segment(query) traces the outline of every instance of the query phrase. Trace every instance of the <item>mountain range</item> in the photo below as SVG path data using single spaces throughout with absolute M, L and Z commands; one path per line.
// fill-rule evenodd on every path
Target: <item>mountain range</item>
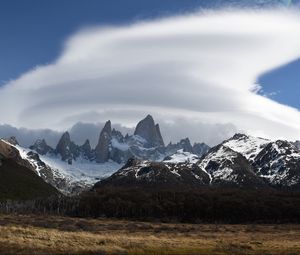
M 113 128 L 110 121 L 107 121 L 100 133 L 97 145 L 93 149 L 88 139 L 81 146 L 73 142 L 68 131 L 63 134 L 55 148 L 50 147 L 44 139 L 38 139 L 30 148 L 25 148 L 19 145 L 16 138 L 0 139 L 0 154 L 2 159 L 8 160 L 35 173 L 40 179 L 66 194 L 75 194 L 93 186 L 106 186 L 156 188 L 180 188 L 217 187 L 234 187 L 252 189 L 266 188 L 287 189 L 300 189 L 300 158 L 299 141 L 293 142 L 278 140 L 274 141 L 242 134 L 236 134 L 231 138 L 212 148 L 203 143 L 196 143 L 192 145 L 188 138 L 183 139 L 177 143 L 170 143 L 165 145 L 159 126 L 149 114 L 137 124 L 133 135 L 124 135 L 119 131 Z

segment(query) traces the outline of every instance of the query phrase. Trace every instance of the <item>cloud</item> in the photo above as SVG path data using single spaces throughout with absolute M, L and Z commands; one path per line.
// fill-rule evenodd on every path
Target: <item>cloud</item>
M 20 78 L 7 83 L 0 91 L 0 118 L 3 123 L 31 128 L 52 128 L 62 130 L 79 121 L 90 122 L 103 122 L 109 118 L 115 123 L 121 123 L 130 128 L 148 113 L 167 124 L 164 129 L 168 131 L 171 124 L 175 129 L 174 134 L 186 130 L 186 136 L 197 134 L 213 142 L 214 137 L 224 136 L 224 127 L 230 127 L 230 133 L 235 130 L 241 130 L 250 134 L 270 137 L 293 139 L 300 137 L 300 114 L 298 110 L 278 103 L 259 94 L 259 86 L 255 83 L 261 74 L 292 61 L 300 56 L 300 16 L 293 10 L 274 10 L 238 11 L 213 11 L 173 17 L 117 27 L 95 27 L 81 30 L 68 39 L 60 56 L 54 63 L 36 68 L 24 74 Z M 190 123 L 181 127 L 177 126 L 179 119 L 184 120 L 178 123 Z

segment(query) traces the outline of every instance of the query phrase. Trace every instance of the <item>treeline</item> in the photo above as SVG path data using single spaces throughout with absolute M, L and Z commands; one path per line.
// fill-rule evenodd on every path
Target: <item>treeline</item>
M 62 196 L 54 197 L 32 201 L 16 202 L 4 202 L 0 203 L 0 211 L 3 213 L 38 213 L 53 214 L 77 217 L 105 217 L 122 218 L 138 220 L 174 222 L 207 223 L 300 223 L 300 192 L 295 192 L 264 190 L 240 190 L 236 189 L 232 190 L 216 189 L 190 190 L 181 191 L 129 189 L 123 189 L 122 188 L 102 188 L 84 193 L 80 196 L 74 197 L 66 197 Z

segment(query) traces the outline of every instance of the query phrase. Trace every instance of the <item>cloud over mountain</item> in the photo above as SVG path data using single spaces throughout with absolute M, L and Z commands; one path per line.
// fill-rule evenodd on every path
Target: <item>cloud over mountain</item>
M 274 10 L 201 12 L 189 15 L 173 17 L 118 27 L 98 27 L 83 29 L 68 39 L 60 56 L 54 63 L 39 67 L 24 74 L 18 79 L 7 83 L 0 91 L 1 122 L 31 128 L 47 128 L 64 129 L 79 121 L 90 122 L 103 122 L 109 118 L 115 123 L 121 123 L 131 127 L 146 114 L 150 113 L 156 117 L 157 121 L 164 120 L 166 127 L 173 126 L 180 130 L 176 121 L 180 119 L 184 123 L 190 123 L 188 131 L 202 138 L 201 127 L 213 127 L 214 134 L 208 134 L 212 137 L 225 126 L 230 127 L 229 133 L 237 129 L 256 135 L 294 139 L 300 137 L 300 112 L 296 109 L 280 104 L 258 94 L 257 78 L 263 73 L 294 60 L 300 56 L 300 17 L 294 10 Z M 193 130 L 198 125 L 199 129 Z

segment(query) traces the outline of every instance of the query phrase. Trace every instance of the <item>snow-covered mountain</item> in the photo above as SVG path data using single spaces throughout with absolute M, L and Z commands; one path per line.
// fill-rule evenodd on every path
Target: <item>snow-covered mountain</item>
M 262 187 L 265 186 L 263 180 L 256 175 L 254 170 L 252 166 L 248 160 L 241 154 L 222 144 L 211 149 L 206 156 L 201 159 L 198 164 L 200 168 L 208 174 L 210 178 L 210 184 L 213 185 L 230 186 L 234 186 L 252 188 Z
M 182 140 L 178 143 L 165 146 L 160 130 L 159 125 L 155 123 L 153 117 L 149 115 L 139 122 L 133 135 L 125 135 L 111 127 L 111 122 L 107 121 L 100 133 L 98 142 L 95 148 L 91 148 L 90 141 L 86 140 L 84 144 L 78 145 L 73 142 L 68 132 L 63 133 L 56 147 L 53 148 L 48 145 L 44 139 L 38 139 L 33 145 L 28 148 L 24 148 L 20 146 L 15 138 L 1 141 L 5 142 L 18 151 L 18 153 L 24 162 L 28 162 L 34 171 L 46 181 L 65 193 L 75 193 L 87 187 L 91 186 L 96 182 L 111 175 L 119 169 L 131 158 L 154 161 L 161 161 L 167 157 L 181 151 L 182 155 L 182 161 L 186 161 L 186 156 L 190 154 L 199 159 L 210 147 L 203 143 L 195 144 L 192 146 L 188 138 Z
M 160 162 L 154 162 L 143 160 L 130 159 L 122 168 L 111 176 L 96 184 L 95 187 L 100 186 L 112 186 L 132 188 L 136 187 L 147 188 L 177 189 L 180 188 L 191 188 L 202 187 L 208 185 L 210 180 L 208 174 L 201 170 L 197 164 L 182 162 L 178 163 Z
M 235 134 L 233 137 L 223 142 L 223 145 L 241 154 L 247 159 L 251 162 L 252 162 L 259 153 L 259 152 L 271 141 L 267 139 L 250 136 L 243 134 Z
M 20 146 L 15 138 L 0 141 L 0 155 L 6 158 L 13 158 L 19 165 L 25 165 L 46 181 L 64 193 L 77 193 L 86 188 L 90 187 L 99 181 L 110 185 L 115 184 L 120 185 L 124 184 L 157 186 L 164 185 L 169 187 L 178 185 L 183 187 L 210 186 L 257 188 L 269 186 L 283 188 L 300 188 L 300 152 L 295 143 L 280 140 L 274 141 L 242 134 L 238 134 L 211 149 L 205 144 L 201 143 L 191 144 L 188 138 L 182 139 L 179 143 L 165 145 L 158 124 L 154 122 L 153 117 L 149 115 L 139 122 L 133 135 L 124 135 L 111 127 L 111 122 L 107 121 L 100 133 L 98 142 L 95 148 L 91 148 L 90 141 L 86 140 L 84 144 L 78 145 L 73 142 L 68 132 L 64 133 L 55 148 L 51 148 L 44 139 L 39 139 L 29 148 L 24 148 Z
M 270 184 L 284 187 L 289 186 L 300 186 L 300 153 L 298 149 L 291 143 L 286 141 L 278 140 L 277 141 L 269 143 L 256 157 L 253 164 L 256 170 L 258 175 L 265 178 Z
M 293 143 L 286 141 L 273 141 L 266 139 L 254 137 L 243 134 L 236 134 L 231 138 L 212 148 L 204 155 L 201 158 L 197 155 L 179 150 L 172 155 L 165 158 L 164 161 L 155 163 L 147 161 L 131 162 L 107 179 L 97 184 L 97 186 L 105 185 L 120 186 L 125 185 L 159 187 L 163 188 L 181 186 L 186 188 L 191 187 L 215 186 L 216 187 L 235 187 L 251 189 L 264 188 L 277 188 L 296 189 L 300 188 L 300 152 Z

